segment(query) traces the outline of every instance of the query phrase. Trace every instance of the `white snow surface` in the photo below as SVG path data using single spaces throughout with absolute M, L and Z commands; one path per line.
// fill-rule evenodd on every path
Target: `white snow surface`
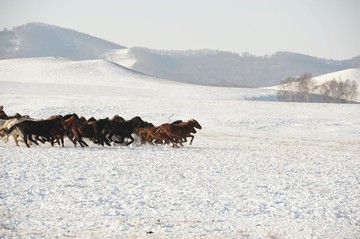
M 360 106 L 355 104 L 322 104 L 249 101 L 243 100 L 249 97 L 267 94 L 266 90 L 198 86 L 173 82 L 146 76 L 102 60 L 73 62 L 65 59 L 47 58 L 0 60 L 0 103 L 8 114 L 21 113 L 36 118 L 44 118 L 56 114 L 76 113 L 88 117 L 104 118 L 118 114 L 127 119 L 138 116 L 157 125 L 179 119 L 186 120 L 194 118 L 204 127 L 196 133 L 192 146 L 187 143 L 179 150 L 170 146 L 139 145 L 102 147 L 92 144 L 87 148 L 74 147 L 71 142 L 65 140 L 65 147 L 52 147 L 48 144 L 26 148 L 23 144 L 18 148 L 13 141 L 6 144 L 0 141 L 0 238 L 360 238 Z

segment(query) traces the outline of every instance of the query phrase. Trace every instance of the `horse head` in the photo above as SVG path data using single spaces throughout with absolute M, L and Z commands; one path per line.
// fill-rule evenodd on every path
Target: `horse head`
M 188 121 L 192 123 L 194 127 L 198 129 L 202 129 L 202 127 L 195 119 L 191 119 L 193 120 Z

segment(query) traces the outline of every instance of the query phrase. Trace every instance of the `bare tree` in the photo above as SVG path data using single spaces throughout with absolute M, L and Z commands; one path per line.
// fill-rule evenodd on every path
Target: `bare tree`
M 311 78 L 312 78 L 312 75 L 308 73 L 307 73 L 302 76 L 300 76 L 297 80 L 298 82 L 297 89 L 299 93 L 299 101 L 305 102 L 309 102 L 311 94 L 314 88 L 314 84 Z
M 311 79 L 311 74 L 307 73 L 297 78 L 289 77 L 281 82 L 280 89 L 280 90 L 277 95 L 280 100 L 294 102 L 306 102 L 310 101 L 310 96 L 312 91 L 314 87 L 314 84 Z
M 358 85 L 356 81 L 347 79 L 346 81 L 342 81 L 340 77 L 339 80 L 334 79 L 330 81 L 328 81 L 324 83 L 320 86 L 320 93 L 322 96 L 322 100 L 326 102 L 344 103 L 348 101 L 351 101 L 355 100 L 358 94 Z

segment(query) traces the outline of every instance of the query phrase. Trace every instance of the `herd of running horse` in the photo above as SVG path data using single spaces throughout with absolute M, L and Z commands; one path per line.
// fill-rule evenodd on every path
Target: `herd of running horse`
M 142 119 L 138 116 L 128 120 L 116 115 L 112 118 L 96 119 L 92 117 L 88 119 L 82 116 L 80 118 L 77 114 L 59 115 L 55 115 L 45 119 L 34 119 L 17 113 L 11 117 L 4 112 L 3 106 L 0 106 L 0 137 L 7 143 L 10 135 L 13 137 L 17 146 L 19 146 L 19 141 L 24 142 L 28 148 L 32 143 L 36 144 L 50 142 L 52 146 L 56 143 L 64 147 L 64 137 L 67 137 L 76 147 L 78 143 L 82 147 L 86 147 L 89 145 L 83 140 L 86 138 L 95 144 L 111 146 L 113 144 L 121 144 L 130 145 L 134 140 L 133 134 L 137 136 L 141 144 L 149 143 L 154 145 L 159 144 L 172 144 L 173 148 L 182 146 L 184 142 L 187 142 L 187 138 L 191 138 L 190 143 L 191 145 L 197 129 L 202 129 L 202 126 L 194 119 L 184 122 L 180 120 L 170 123 L 166 123 L 156 126 Z

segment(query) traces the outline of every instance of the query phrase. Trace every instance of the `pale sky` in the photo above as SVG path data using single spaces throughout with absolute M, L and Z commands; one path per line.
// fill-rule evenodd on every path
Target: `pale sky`
M 360 54 L 360 0 L 187 0 L 73 0 L 0 0 L 0 30 L 8 29 L 31 22 L 41 22 L 75 30 L 129 47 L 139 46 L 156 49 L 175 50 L 214 49 L 229 51 L 240 53 L 246 52 L 258 56 L 271 55 L 278 51 L 290 51 L 325 58 L 342 60 L 351 58 Z

